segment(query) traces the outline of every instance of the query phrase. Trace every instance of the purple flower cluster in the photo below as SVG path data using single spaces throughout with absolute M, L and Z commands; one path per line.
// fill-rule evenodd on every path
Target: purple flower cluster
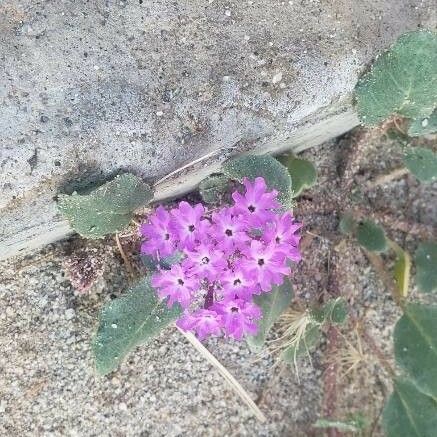
M 264 179 L 259 177 L 252 181 L 244 180 L 245 193 L 233 192 L 234 205 L 208 212 L 202 204 L 191 205 L 184 201 L 169 212 L 160 205 L 139 230 L 144 238 L 141 249 L 142 253 L 161 259 L 176 253 L 181 253 L 181 260 L 167 270 L 161 269 L 152 276 L 152 283 L 161 298 L 168 298 L 168 306 L 179 303 L 185 312 L 177 323 L 181 329 L 194 331 L 201 340 L 209 335 L 219 335 L 223 333 L 240 341 L 245 334 L 257 334 L 256 322 L 262 315 L 260 308 L 253 301 L 253 296 L 271 291 L 273 284 L 282 285 L 285 276 L 291 275 L 290 261 L 298 262 L 301 258 L 298 248 L 300 223 L 296 222 L 290 212 L 280 213 L 276 190 L 268 192 Z

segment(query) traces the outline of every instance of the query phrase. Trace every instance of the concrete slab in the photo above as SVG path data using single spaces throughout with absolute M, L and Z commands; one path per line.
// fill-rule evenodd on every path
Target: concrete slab
M 173 174 L 157 185 L 157 199 L 173 196 L 188 190 L 229 156 L 249 149 L 262 153 L 290 148 L 298 150 L 320 143 L 355 126 L 357 122 L 351 103 L 351 92 L 360 72 L 369 61 L 400 34 L 419 26 L 436 28 L 434 1 L 392 0 L 280 1 L 260 0 L 234 2 L 217 0 L 95 1 L 87 3 L 71 0 L 44 2 L 5 0 L 0 4 L 0 188 L 0 260 L 64 237 L 70 233 L 68 226 L 57 214 L 54 199 L 57 193 L 107 177 L 120 170 L 129 170 L 151 181 Z M 172 173 L 185 166 L 184 171 Z

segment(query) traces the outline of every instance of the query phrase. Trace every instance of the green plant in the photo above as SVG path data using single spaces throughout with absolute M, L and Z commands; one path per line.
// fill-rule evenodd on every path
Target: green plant
M 412 300 L 411 265 L 416 269 L 415 286 L 424 293 L 436 292 L 437 243 L 431 241 L 419 243 L 413 262 L 408 252 L 387 236 L 383 226 L 369 215 L 353 208 L 360 194 L 357 190 L 352 194 L 345 190 L 352 209 L 342 212 L 334 200 L 331 212 L 343 213 L 339 226 L 341 240 L 350 239 L 356 241 L 391 291 L 393 299 L 403 313 L 394 330 L 395 369 L 378 353 L 374 353 L 393 381 L 393 390 L 381 415 L 386 436 L 433 437 L 437 423 L 437 307 Z M 362 77 L 356 87 L 356 98 L 359 116 L 364 124 L 375 125 L 390 117 L 408 117 L 408 134 L 396 132 L 407 169 L 421 182 L 433 183 L 437 176 L 436 154 L 433 150 L 416 145 L 414 137 L 435 132 L 437 96 L 437 46 L 435 32 L 417 31 L 403 36 L 385 53 L 378 57 L 371 70 Z M 268 353 L 298 369 L 298 357 L 309 356 L 310 351 L 320 345 L 325 335 L 330 339 L 345 324 L 358 332 L 355 323 L 355 310 L 347 297 L 331 291 L 301 305 L 296 304 L 291 283 L 287 280 L 252 298 L 260 313 L 252 312 L 257 334 L 245 336 L 249 347 L 257 353 Z M 159 257 L 142 254 L 138 259 L 138 270 L 143 273 L 123 295 L 108 302 L 101 311 L 98 330 L 93 341 L 93 350 L 98 372 L 104 375 L 114 371 L 130 351 L 138 346 L 149 342 L 183 315 L 187 316 L 188 310 L 158 298 L 151 278 L 157 272 L 171 272 L 182 264 L 183 254 L 179 244 L 178 249 Z M 317 182 L 317 171 L 311 162 L 293 156 L 244 155 L 228 160 L 219 171 L 199 184 L 199 196 L 212 208 L 210 213 L 201 206 L 202 214 L 214 214 L 233 196 L 238 199 L 243 183 L 260 177 L 270 191 L 276 189 L 281 206 L 274 204 L 276 209 L 286 213 L 298 203 L 300 195 Z M 145 208 L 154 197 L 153 189 L 134 175 L 124 174 L 86 193 L 59 196 L 58 209 L 81 236 L 95 239 L 118 233 L 132 226 L 135 215 L 143 221 Z M 334 429 L 364 434 L 370 424 L 361 416 L 347 416 L 343 420 L 327 417 L 319 419 L 313 426 L 320 429 Z M 183 334 L 211 362 L 234 387 L 260 420 L 265 416 L 226 370 L 203 348 L 192 334 Z M 270 230 L 259 223 L 243 237 L 254 240 L 256 246 Z M 364 355 L 360 346 L 356 354 L 344 360 L 349 367 L 346 373 L 355 368 Z M 214 290 L 212 285 L 205 294 L 203 312 L 209 312 L 208 299 L 213 299 Z M 234 250 L 233 256 L 239 256 L 243 249 Z M 166 241 L 171 237 L 160 227 Z M 241 308 L 234 306 L 230 312 L 239 312 Z M 274 336 L 271 332 L 276 323 L 278 328 Z M 168 214 L 163 207 L 164 222 Z M 224 264 L 229 269 L 229 257 Z M 119 245 L 124 261 L 123 247 Z

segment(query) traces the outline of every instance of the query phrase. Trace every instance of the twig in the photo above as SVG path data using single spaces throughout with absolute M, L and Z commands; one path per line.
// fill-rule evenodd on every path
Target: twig
M 359 168 L 359 164 L 364 153 L 364 152 L 368 146 L 370 138 L 376 133 L 376 129 L 361 128 L 355 135 L 351 148 L 343 173 L 341 180 L 341 189 L 344 194 L 349 194 L 351 188 L 354 182 L 354 176 L 357 172 Z
M 115 239 L 118 249 L 126 267 L 128 271 L 128 273 L 131 279 L 133 279 L 135 275 L 131 264 L 128 258 L 125 253 L 122 245 L 120 241 L 119 235 L 117 232 L 115 235 Z
M 324 383 L 324 393 L 323 408 L 325 417 L 333 417 L 336 415 L 337 393 L 338 386 L 337 381 L 338 376 L 339 364 L 334 362 L 329 364 L 325 372 Z M 340 253 L 334 253 L 331 260 L 331 252 L 329 252 L 327 268 L 327 277 L 326 290 L 330 297 L 339 297 L 341 293 L 340 290 L 341 279 L 339 269 L 342 258 Z M 327 347 L 326 354 L 328 357 L 335 356 L 338 350 L 339 331 L 334 325 L 330 325 L 327 335 Z M 328 437 L 341 437 L 342 433 L 334 427 L 327 430 Z
M 368 259 L 380 277 L 386 287 L 390 292 L 394 300 L 397 305 L 401 306 L 401 302 L 399 294 L 397 291 L 395 280 L 393 278 L 387 271 L 384 266 L 383 260 L 382 260 L 381 256 L 375 253 L 363 249 Z
M 279 370 L 276 373 L 276 375 L 272 376 L 264 388 L 263 388 L 256 401 L 256 404 L 261 405 L 263 405 L 264 402 L 267 394 L 275 385 L 278 381 L 284 372 L 286 368 L 285 362 L 281 361 L 280 362 L 277 366 L 274 367 L 275 370 L 278 366 Z
M 231 388 L 235 391 L 251 410 L 257 419 L 262 423 L 266 422 L 266 417 L 258 407 L 249 395 L 240 384 L 229 372 L 202 344 L 192 333 L 186 332 L 179 328 L 177 328 L 202 356 L 218 371 L 227 382 Z
M 386 212 L 374 211 L 370 208 L 366 207 L 355 207 L 352 211 L 352 215 L 358 220 L 364 217 L 371 218 L 382 223 L 386 226 L 394 230 L 403 232 L 412 235 L 416 235 L 425 240 L 435 238 L 436 234 L 436 230 L 434 227 L 411 221 L 398 219 L 395 215 Z
M 365 191 L 369 191 L 381 185 L 384 185 L 394 180 L 399 179 L 408 174 L 409 172 L 408 168 L 403 167 L 402 168 L 398 168 L 393 170 L 387 174 L 381 175 L 377 177 L 373 180 L 368 182 Z
M 218 150 L 214 150 L 204 155 L 197 159 L 192 161 L 168 174 L 154 183 L 153 186 L 155 187 L 162 183 L 163 182 L 189 168 L 202 161 L 209 158 L 222 152 L 222 148 Z
M 381 390 L 382 395 L 384 400 L 381 405 L 379 409 L 378 413 L 372 423 L 372 425 L 369 433 L 369 437 L 373 437 L 374 434 L 378 425 L 378 423 L 382 415 L 385 405 L 385 400 L 387 396 L 387 393 L 385 385 L 383 384 L 378 375 L 377 376 L 377 383 Z
M 338 363 L 333 362 L 329 364 L 326 370 L 324 381 L 324 390 L 325 394 L 324 401 L 324 415 L 327 417 L 334 417 L 336 412 L 337 392 L 337 383 Z M 338 331 L 336 327 L 332 325 L 330 327 L 327 335 L 328 345 L 326 353 L 329 356 L 335 355 L 337 351 Z M 335 428 L 331 428 L 327 430 L 328 437 L 338 437 L 342 434 Z
M 363 339 L 369 347 L 374 355 L 377 357 L 381 365 L 386 371 L 392 379 L 396 376 L 395 372 L 393 368 L 388 361 L 384 354 L 376 344 L 374 340 L 362 326 L 361 329 L 361 334 Z

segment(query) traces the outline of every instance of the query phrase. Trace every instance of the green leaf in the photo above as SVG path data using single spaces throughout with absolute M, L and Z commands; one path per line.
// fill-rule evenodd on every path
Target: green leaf
M 396 362 L 402 369 L 406 371 L 420 389 L 425 393 L 432 396 L 437 400 L 437 306 L 421 305 L 423 304 L 410 303 L 404 309 L 404 314 L 396 324 L 394 332 L 394 345 Z
M 360 79 L 355 89 L 359 117 L 362 123 L 369 125 L 375 125 L 392 115 L 396 114 L 410 118 L 425 117 L 431 114 L 437 103 L 437 37 L 435 32 L 424 30 L 403 34 L 388 51 L 378 56 L 371 70 Z
M 223 170 L 226 175 L 241 182 L 245 176 L 253 181 L 257 177 L 263 177 L 267 185 L 270 189 L 276 189 L 278 192 L 278 199 L 285 209 L 290 209 L 293 203 L 292 199 L 293 195 L 292 190 L 292 181 L 287 169 L 278 161 L 274 158 L 268 155 L 244 155 L 227 162 L 223 165 Z
M 262 294 L 254 297 L 254 301 L 262 309 L 262 318 L 258 323 L 258 334 L 255 336 L 248 336 L 246 339 L 248 344 L 253 351 L 259 351 L 263 346 L 269 331 L 280 316 L 289 306 L 293 297 L 293 292 L 291 284 L 289 280 L 287 280 L 280 286 L 274 286 L 271 292 Z
M 94 239 L 101 238 L 108 234 L 118 232 L 127 226 L 132 219 L 133 213 L 136 209 L 147 204 L 152 199 L 153 195 L 152 191 L 148 185 L 132 174 L 123 174 L 104 184 L 88 194 L 82 195 L 75 193 L 71 195 L 59 195 L 58 208 L 61 213 L 70 223 L 73 229 L 84 237 Z
M 347 306 L 346 302 L 342 297 L 338 297 L 338 298 L 330 300 L 320 308 L 311 310 L 311 315 L 317 323 L 328 323 L 341 324 L 345 322 L 347 318 Z
M 387 402 L 384 408 L 382 419 L 382 424 L 386 437 L 435 437 L 437 430 L 437 404 L 435 400 L 418 390 L 416 386 L 409 380 L 396 378 L 394 382 L 394 390 Z
M 220 204 L 228 187 L 229 179 L 227 176 L 221 175 L 211 175 L 200 182 L 199 187 L 199 193 L 203 201 L 208 204 Z
M 294 156 L 283 156 L 278 159 L 288 170 L 291 177 L 293 190 L 293 197 L 298 197 L 302 192 L 302 191 L 311 187 L 316 183 L 317 179 L 317 171 L 314 165 L 308 160 L 295 158 Z
M 419 290 L 426 293 L 437 291 L 437 242 L 425 242 L 420 244 L 415 254 L 416 272 L 416 280 Z
M 375 223 L 371 220 L 364 220 L 358 227 L 356 236 L 359 244 L 369 251 L 382 252 L 387 249 L 387 243 L 385 235 L 383 228 Z
M 395 251 L 396 255 L 396 259 L 393 270 L 393 277 L 394 277 L 397 290 L 396 290 L 400 298 L 405 298 L 408 294 L 410 278 L 411 264 L 411 258 L 408 252 L 402 249 L 398 244 L 391 240 L 387 239 L 389 246 Z
M 319 342 L 321 337 L 321 333 L 320 328 L 318 324 L 309 324 L 307 327 L 305 332 L 300 340 L 296 345 L 292 345 L 287 348 L 281 353 L 280 358 L 287 363 L 294 364 L 296 358 L 304 354 L 308 354 Z
M 116 369 L 127 354 L 137 346 L 147 342 L 154 338 L 166 327 L 177 319 L 182 312 L 179 306 L 174 305 L 169 309 L 166 302 L 158 300 L 155 290 L 151 286 L 149 278 L 145 277 L 124 295 L 107 303 L 101 312 L 99 328 L 93 342 L 93 350 L 96 362 L 96 367 L 99 373 L 104 375 Z
M 404 164 L 411 173 L 420 181 L 424 183 L 429 183 L 437 180 L 437 154 L 427 148 L 417 147 L 407 147 L 403 160 Z
M 350 235 L 354 234 L 358 224 L 351 214 L 345 213 L 347 214 L 342 215 L 342 216 L 339 223 L 339 228 L 340 232 L 346 235 Z
M 411 121 L 408 131 L 408 135 L 413 136 L 420 136 L 430 134 L 437 133 L 437 109 L 434 109 L 433 113 L 428 117 L 419 117 Z
M 342 420 L 326 418 L 322 418 L 317 420 L 312 427 L 325 429 L 328 428 L 335 428 L 341 431 L 358 432 L 362 431 L 367 428 L 369 424 L 367 419 L 360 413 L 352 415 L 346 419 Z

